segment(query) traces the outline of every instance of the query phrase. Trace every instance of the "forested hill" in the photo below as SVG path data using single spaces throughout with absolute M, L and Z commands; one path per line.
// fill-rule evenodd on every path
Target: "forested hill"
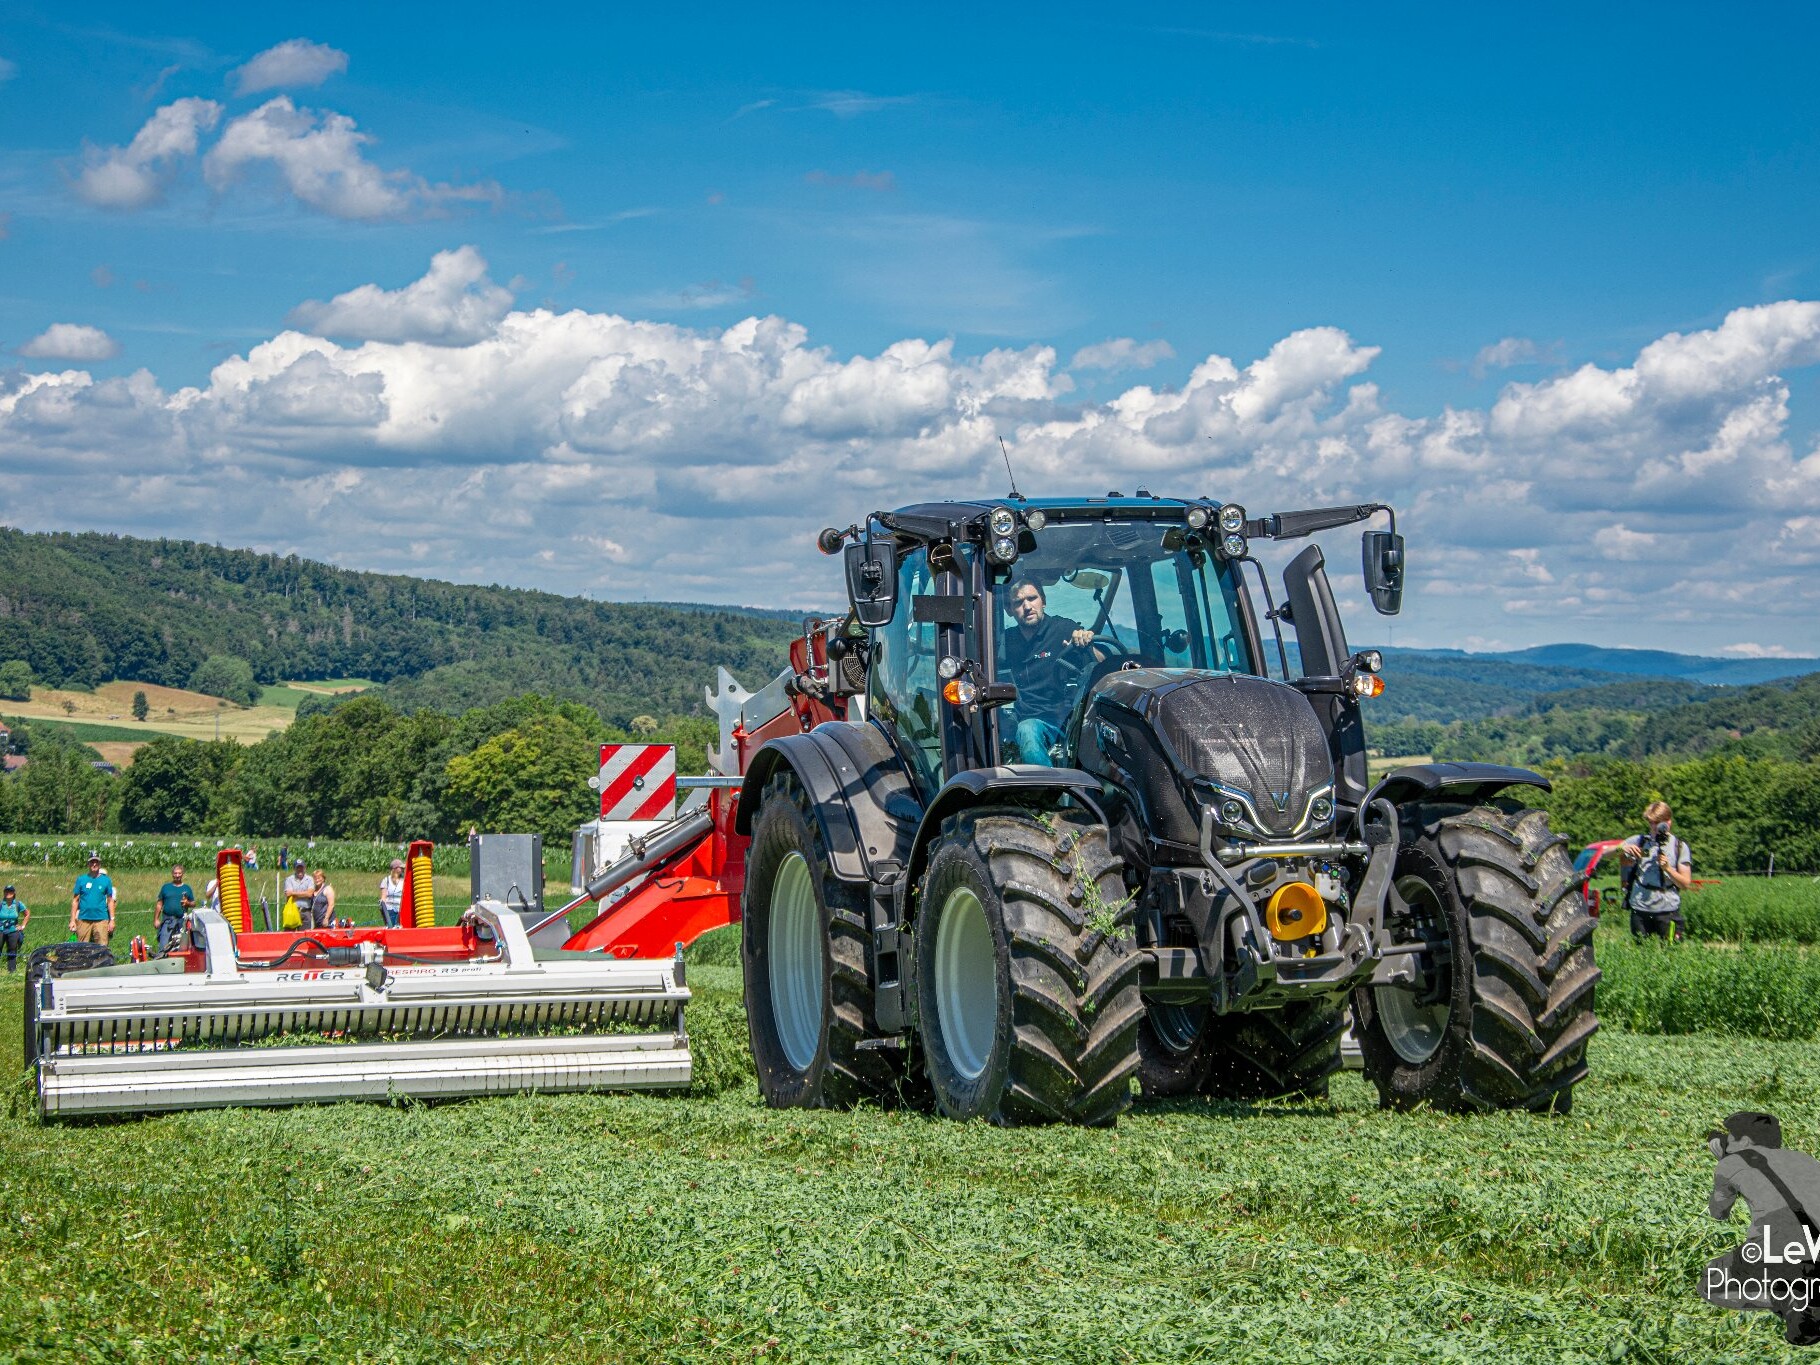
M 646 604 L 610 604 L 526 590 L 474 586 L 340 569 L 308 560 L 173 540 L 150 540 L 89 533 L 30 534 L 0 527 L 0 660 L 23 659 L 44 685 L 95 685 L 118 677 L 183 687 L 200 661 L 213 654 L 245 657 L 258 680 L 358 677 L 384 682 L 399 703 L 457 709 L 532 690 L 584 700 L 610 721 L 695 713 L 718 664 L 754 688 L 776 674 L 796 626 L 776 613 Z

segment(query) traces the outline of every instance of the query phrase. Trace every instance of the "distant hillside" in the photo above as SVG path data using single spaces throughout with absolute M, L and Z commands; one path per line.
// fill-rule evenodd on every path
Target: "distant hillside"
M 359 677 L 390 685 L 400 703 L 455 709 L 534 689 L 583 701 L 617 724 L 641 714 L 682 715 L 700 712 L 703 689 L 722 663 L 752 687 L 776 674 L 796 627 L 781 615 L 722 609 L 595 602 L 546 593 L 349 571 L 302 559 L 172 540 L 146 540 L 89 533 L 28 534 L 0 527 L 0 661 L 23 658 L 45 684 L 91 686 L 122 677 L 182 688 L 197 664 L 210 654 L 235 654 L 251 662 L 257 680 Z
M 1767 658 L 1723 659 L 1644 649 L 1619 649 L 1569 643 L 1538 646 L 1523 650 L 1469 657 L 1498 659 L 1512 663 L 1612 673 L 1681 679 L 1700 683 L 1742 686 L 1820 672 L 1820 658 Z

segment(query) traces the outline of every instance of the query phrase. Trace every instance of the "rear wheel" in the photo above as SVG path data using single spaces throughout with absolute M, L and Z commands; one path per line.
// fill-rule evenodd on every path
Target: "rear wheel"
M 1280 1098 L 1326 1099 L 1331 1076 L 1341 1066 L 1341 1042 L 1345 1027 L 1343 1001 L 1329 999 L 1294 1002 L 1274 1009 L 1245 1012 L 1211 1020 L 1206 1045 L 1210 1058 L 1202 1089 L 1212 1097 L 1237 1100 L 1256 1100 Z
M 1386 1108 L 1408 1109 L 1423 1103 L 1461 1112 L 1514 1107 L 1567 1112 L 1574 1087 L 1586 1075 L 1585 1046 L 1598 1026 L 1592 1003 L 1599 974 L 1592 953 L 1593 920 L 1579 895 L 1564 840 L 1552 833 L 1542 811 L 1432 806 L 1405 809 L 1393 884 L 1405 906 L 1386 918 L 1390 942 L 1427 945 L 1415 958 L 1419 976 L 1413 983 L 1360 987 L 1353 995 L 1363 1065 Z
M 901 1051 L 862 1048 L 860 1044 L 877 1033 L 865 948 L 868 932 L 864 889 L 835 878 L 807 795 L 792 773 L 775 776 L 765 789 L 748 850 L 742 922 L 742 959 L 750 1037 L 761 1093 L 772 1107 L 836 1107 L 893 1093 L 902 1073 Z
M 1104 827 L 1080 812 L 991 809 L 962 812 L 944 824 L 921 889 L 915 939 L 919 1025 L 929 1081 L 940 1110 L 951 1117 L 1009 1123 L 1068 1122 L 1090 1125 L 1111 1124 L 1130 1103 L 1143 1005 L 1138 992 L 1139 958 L 1132 943 L 1134 911 Z

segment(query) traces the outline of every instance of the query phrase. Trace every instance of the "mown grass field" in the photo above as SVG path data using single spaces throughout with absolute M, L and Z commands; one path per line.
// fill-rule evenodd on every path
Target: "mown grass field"
M 1138 1107 L 1114 1131 L 1000 1130 L 905 1113 L 767 1112 L 749 1078 L 732 933 L 722 930 L 692 951 L 693 1029 L 704 1093 L 677 1096 L 525 1096 L 453 1105 L 222 1112 L 38 1128 L 20 1083 L 0 1124 L 0 1250 L 10 1275 L 0 1354 L 54 1360 L 690 1361 L 763 1360 L 1049 1361 L 1374 1360 L 1793 1360 L 1775 1320 L 1713 1310 L 1692 1292 L 1701 1266 L 1742 1233 L 1705 1216 L 1712 1166 L 1700 1133 L 1738 1107 L 1779 1113 L 1790 1144 L 1820 1152 L 1820 1042 L 1603 1032 L 1571 1117 L 1387 1115 L 1357 1076 L 1341 1076 L 1330 1103 L 1264 1106 L 1191 1103 Z M 0 996 L 0 1063 L 17 1075 L 19 990 Z

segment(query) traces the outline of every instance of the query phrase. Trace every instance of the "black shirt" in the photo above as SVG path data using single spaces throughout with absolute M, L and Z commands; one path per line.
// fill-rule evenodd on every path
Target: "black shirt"
M 1004 636 L 1001 662 L 1003 671 L 1018 688 L 1017 715 L 1023 719 L 1044 719 L 1061 726 L 1069 699 L 1068 685 L 1078 677 L 1078 665 L 1087 660 L 1085 654 L 1063 663 L 1063 651 L 1071 649 L 1071 635 L 1082 627 L 1067 617 L 1045 615 L 1031 631 L 1013 623 Z

